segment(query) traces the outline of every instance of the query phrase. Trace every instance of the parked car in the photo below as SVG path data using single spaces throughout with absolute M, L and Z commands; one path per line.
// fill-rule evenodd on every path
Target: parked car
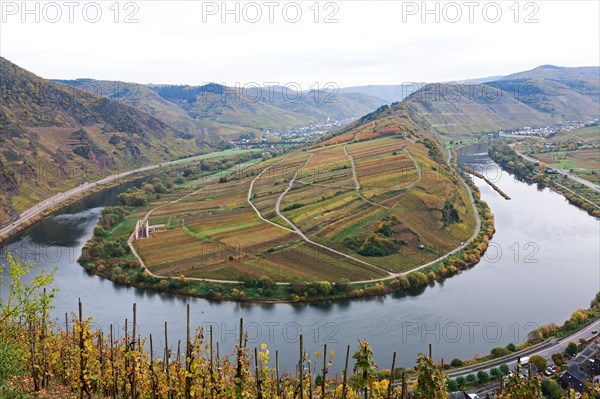
M 555 372 L 552 366 L 550 366 L 544 371 L 544 375 L 548 376 L 552 376 Z

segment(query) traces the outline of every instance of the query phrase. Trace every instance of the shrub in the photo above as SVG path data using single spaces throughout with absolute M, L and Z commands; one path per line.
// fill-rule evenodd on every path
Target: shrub
M 495 367 L 490 370 L 490 374 L 493 379 L 500 379 L 500 378 L 502 374 L 498 368 Z
M 348 292 L 352 289 L 351 288 L 350 280 L 346 278 L 341 278 L 336 281 L 335 286 L 336 291 L 341 292 Z
M 559 366 L 559 367 L 563 365 L 565 362 L 563 355 L 560 353 L 556 353 L 552 355 L 551 358 L 555 365 Z
M 428 280 L 428 277 L 424 274 L 420 272 L 416 272 L 409 274 L 408 279 L 408 280 L 413 288 L 414 288 L 427 284 Z
M 535 355 L 530 358 L 530 363 L 536 366 L 538 370 L 538 371 L 543 372 L 547 367 L 547 363 L 544 357 L 537 355 Z
M 576 344 L 573 342 L 569 342 L 564 352 L 565 355 L 569 357 L 575 356 L 578 352 L 578 349 L 577 344 Z
M 487 383 L 490 380 L 489 375 L 486 371 L 482 370 L 477 373 L 477 379 L 478 383 L 483 384 Z
M 451 364 L 452 367 L 462 367 L 464 364 L 465 363 L 461 360 L 456 358 L 452 360 L 450 364 Z
M 459 387 L 457 382 L 455 381 L 457 380 L 450 379 L 447 383 L 447 388 L 449 392 L 453 392 L 458 391 Z
M 466 382 L 470 385 L 474 385 L 476 383 L 477 379 L 476 375 L 472 373 L 471 373 L 466 376 Z
M 555 380 L 549 379 L 544 379 L 541 383 L 541 389 L 543 394 L 545 398 L 550 399 L 558 399 L 562 398 L 564 393 L 562 389 L 559 384 Z
M 497 358 L 505 356 L 509 354 L 510 354 L 510 352 L 507 348 L 503 347 L 495 347 L 497 348 L 493 348 L 490 353 L 493 358 Z

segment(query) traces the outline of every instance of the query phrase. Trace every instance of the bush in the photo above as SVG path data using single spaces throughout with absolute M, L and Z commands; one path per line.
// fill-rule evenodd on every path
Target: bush
M 543 372 L 547 367 L 547 363 L 544 357 L 537 355 L 535 355 L 531 357 L 529 362 L 537 367 L 538 371 Z
M 450 364 L 451 364 L 452 367 L 462 367 L 464 364 L 463 360 L 457 359 L 456 358 L 452 360 Z
M 459 390 L 459 387 L 457 381 L 453 379 L 451 379 L 447 382 L 447 386 L 448 392 L 454 392 Z
M 336 291 L 341 292 L 348 292 L 352 289 L 351 288 L 350 280 L 346 278 L 341 278 L 336 281 L 335 286 Z
M 576 355 L 578 353 L 578 349 L 577 344 L 576 344 L 573 342 L 569 342 L 564 352 L 564 353 L 567 357 L 571 357 Z
M 510 352 L 507 348 L 503 347 L 495 347 L 497 348 L 493 348 L 490 353 L 493 358 L 497 358 L 505 356 L 510 354 Z
M 510 343 L 505 347 L 511 352 L 516 352 L 517 350 L 517 348 L 515 344 L 514 343 Z
M 472 373 L 471 373 L 466 376 L 466 382 L 470 385 L 474 385 L 476 383 L 477 379 L 476 375 Z
M 309 292 L 311 288 L 312 289 L 316 292 L 317 295 L 325 296 L 331 294 L 332 290 L 332 284 L 328 281 L 316 281 L 318 282 L 313 282 L 309 287 Z
M 495 367 L 490 370 L 490 374 L 493 379 L 500 379 L 500 378 L 502 374 L 498 368 Z
M 484 384 L 488 382 L 490 378 L 488 373 L 486 371 L 482 370 L 477 373 L 477 380 L 479 384 Z
M 558 382 L 552 379 L 544 379 L 541 383 L 541 387 L 543 395 L 548 399 L 561 399 L 564 393 Z
M 507 364 L 502 364 L 499 368 L 500 372 L 504 375 L 506 376 L 507 375 L 510 373 L 510 369 Z
M 459 388 L 459 389 L 464 388 L 466 384 L 466 381 L 465 377 L 460 376 L 456 378 L 456 382 Z
M 420 272 L 415 272 L 410 274 L 409 273 L 408 280 L 411 285 L 411 287 L 415 288 L 424 285 L 428 283 L 428 277 L 424 274 Z
M 559 367 L 563 365 L 565 362 L 563 355 L 559 353 L 556 353 L 552 355 L 551 358 L 555 365 L 559 366 Z

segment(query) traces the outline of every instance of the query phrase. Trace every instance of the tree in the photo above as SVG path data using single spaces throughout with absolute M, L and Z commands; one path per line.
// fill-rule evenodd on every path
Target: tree
M 514 352 L 517 351 L 517 348 L 515 344 L 513 343 L 509 343 L 506 347 L 510 352 Z
M 447 384 L 447 388 L 448 392 L 453 392 L 458 391 L 459 387 L 457 381 L 453 379 L 450 379 Z
M 335 285 L 335 289 L 339 292 L 347 292 L 351 290 L 351 286 L 350 281 L 348 278 L 341 278 L 336 281 Z
M 460 389 L 466 386 L 466 381 L 465 377 L 460 376 L 456 378 L 456 381 L 458 385 L 459 389 Z
M 478 383 L 482 384 L 486 384 L 489 380 L 489 375 L 486 371 L 482 370 L 480 370 L 477 374 L 477 379 Z
M 500 372 L 504 375 L 506 376 L 507 375 L 510 373 L 510 369 L 507 364 L 502 364 L 499 368 Z
M 368 397 L 368 391 L 377 380 L 377 366 L 373 358 L 373 351 L 366 339 L 362 341 L 359 340 L 358 349 L 352 356 L 355 361 L 353 371 L 355 376 L 354 379 L 354 384 L 355 388 L 364 390 L 364 395 L 365 399 Z
M 474 385 L 476 383 L 477 379 L 476 375 L 472 373 L 471 373 L 466 376 L 466 380 L 469 385 Z
M 500 379 L 500 378 L 502 374 L 500 370 L 497 368 L 495 367 L 490 370 L 490 374 L 493 379 Z
M 452 360 L 450 364 L 453 367 L 462 367 L 464 364 L 465 363 L 461 360 L 456 358 Z
M 537 355 L 535 355 L 530 358 L 529 362 L 537 367 L 538 371 L 543 372 L 547 367 L 547 363 L 544 357 Z
M 564 353 L 567 357 L 571 357 L 576 355 L 578 353 L 578 349 L 577 344 L 576 344 L 573 342 L 569 342 L 564 352 Z
M 502 357 L 507 355 L 510 354 L 510 350 L 504 347 L 495 347 L 497 348 L 493 348 L 490 353 L 491 353 L 492 357 L 495 358 Z
M 418 357 L 417 364 L 415 368 L 417 375 L 416 387 L 414 391 L 414 396 L 418 398 L 439 399 L 446 399 L 448 396 L 446 384 L 448 379 L 447 375 L 437 368 L 430 357 L 420 353 Z
M 556 353 L 552 355 L 551 358 L 555 365 L 560 367 L 561 366 L 565 363 L 564 358 L 562 354 L 560 353 Z
M 541 384 L 542 394 L 548 399 L 561 399 L 564 393 L 564 392 L 560 386 L 555 380 L 551 379 L 544 379 Z

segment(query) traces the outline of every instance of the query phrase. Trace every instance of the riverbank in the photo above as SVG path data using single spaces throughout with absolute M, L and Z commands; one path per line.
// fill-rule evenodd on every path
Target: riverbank
M 563 175 L 554 173 L 548 169 L 526 159 L 514 150 L 510 145 L 499 143 L 489 148 L 489 154 L 492 159 L 508 171 L 524 181 L 528 183 L 536 183 L 548 187 L 562 195 L 573 205 L 588 212 L 592 216 L 600 219 L 600 205 L 577 193 L 578 190 L 590 191 L 591 189 L 574 181 Z
M 107 176 L 94 182 L 87 182 L 63 193 L 59 193 L 49 198 L 45 199 L 33 207 L 24 211 L 17 220 L 13 221 L 9 224 L 0 228 L 0 245 L 12 236 L 17 234 L 38 221 L 56 212 L 65 207 L 83 199 L 95 193 L 132 181 L 145 178 L 152 176 L 154 171 L 160 173 L 181 167 L 186 164 L 208 159 L 222 155 L 229 155 L 237 153 L 243 153 L 252 152 L 255 150 L 225 150 L 220 152 L 197 155 L 190 157 L 147 166 L 137 169 L 122 172 Z

